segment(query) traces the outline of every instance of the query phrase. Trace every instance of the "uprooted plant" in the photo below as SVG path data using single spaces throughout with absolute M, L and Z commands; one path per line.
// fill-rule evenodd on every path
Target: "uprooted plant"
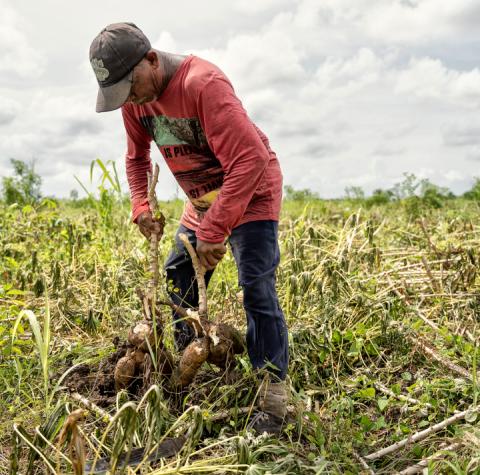
M 242 353 L 245 346 L 241 334 L 233 327 L 224 323 L 216 323 L 209 320 L 207 314 L 207 296 L 205 278 L 205 270 L 200 263 L 197 255 L 186 235 L 181 233 L 180 237 L 192 260 L 199 291 L 199 306 L 197 310 L 184 308 L 169 301 L 157 301 L 156 292 L 159 277 L 158 266 L 158 246 L 161 235 L 152 233 L 150 240 L 151 277 L 145 294 L 139 290 L 137 292 L 143 303 L 144 319 L 133 326 L 129 332 L 126 355 L 119 359 L 115 367 L 114 377 L 116 391 L 130 387 L 141 379 L 145 388 L 152 382 L 152 370 L 174 389 L 184 388 L 192 383 L 202 364 L 207 361 L 225 370 L 229 370 L 236 354 Z M 164 324 L 157 304 L 168 305 L 189 324 L 194 332 L 195 338 L 185 349 L 177 364 L 163 342 L 164 334 Z M 158 165 L 156 165 L 152 176 L 148 175 L 148 199 L 151 212 L 157 221 L 161 223 L 162 231 L 165 221 L 163 215 L 159 212 L 155 192 L 155 187 L 158 180 Z

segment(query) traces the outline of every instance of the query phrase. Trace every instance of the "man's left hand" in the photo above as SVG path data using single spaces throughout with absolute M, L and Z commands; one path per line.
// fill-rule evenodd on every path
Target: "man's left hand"
M 200 263 L 208 270 L 213 270 L 226 253 L 227 249 L 224 243 L 211 243 L 207 242 L 197 239 L 196 251 L 199 257 Z

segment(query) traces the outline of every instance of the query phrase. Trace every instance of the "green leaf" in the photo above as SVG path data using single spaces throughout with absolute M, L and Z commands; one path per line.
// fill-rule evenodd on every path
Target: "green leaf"
M 421 446 L 419 444 L 415 444 L 412 448 L 412 451 L 414 455 L 418 458 L 421 458 L 423 454 L 423 450 Z
M 389 388 L 397 395 L 399 395 L 401 391 L 401 387 L 398 383 L 393 385 Z
M 381 429 L 387 426 L 385 419 L 383 416 L 380 416 L 376 421 L 374 425 L 374 429 L 377 430 Z
M 409 372 L 403 372 L 401 376 L 405 381 L 411 381 L 412 379 L 412 374 Z
M 16 289 L 12 289 L 7 292 L 7 295 L 25 295 L 25 292 L 21 290 Z
M 383 412 L 384 409 L 388 406 L 389 400 L 386 398 L 379 398 L 377 401 L 377 403 L 379 410 Z
M 368 355 L 373 356 L 379 355 L 380 353 L 378 348 L 373 342 L 369 342 L 368 344 L 364 346 L 366 351 Z
M 362 399 L 366 399 L 370 400 L 375 398 L 376 393 L 375 388 L 371 387 L 370 388 L 366 388 L 359 391 L 356 394 L 357 397 Z
M 352 330 L 347 330 L 344 334 L 344 339 L 347 341 L 352 341 L 354 337 Z
M 401 423 L 400 422 L 399 427 L 402 433 L 407 434 L 409 434 L 411 431 L 410 427 L 405 424 Z
M 362 346 L 362 342 L 359 340 L 357 340 L 353 342 L 352 343 L 349 350 L 347 355 L 350 356 L 357 356 L 360 352 Z
M 464 351 L 468 354 L 470 354 L 474 352 L 475 348 L 471 343 L 467 342 L 465 342 L 464 345 Z
M 364 415 L 360 417 L 360 425 L 361 425 L 364 432 L 371 430 L 374 426 L 375 425 L 374 423 L 368 416 Z
M 79 184 L 85 192 L 90 199 L 94 199 L 93 194 L 87 190 L 87 189 L 76 175 L 74 175 L 74 177 Z

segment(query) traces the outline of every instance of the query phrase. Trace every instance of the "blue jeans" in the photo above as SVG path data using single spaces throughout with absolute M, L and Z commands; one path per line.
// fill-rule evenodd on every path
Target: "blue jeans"
M 288 332 L 284 316 L 279 304 L 275 287 L 276 281 L 276 271 L 280 258 L 278 242 L 278 223 L 274 221 L 252 221 L 239 226 L 232 231 L 229 241 L 238 269 L 239 283 L 243 290 L 243 303 L 247 318 L 247 333 L 246 338 L 248 354 L 254 369 L 265 367 L 282 380 L 286 377 L 288 362 Z M 175 237 L 176 245 L 167 259 L 165 266 L 171 299 L 177 304 L 187 308 L 198 306 L 198 290 L 190 257 L 178 237 L 179 233 L 184 232 L 192 244 L 196 245 L 196 233 L 181 224 Z M 193 339 L 193 331 L 174 311 L 176 345 L 181 350 Z M 205 276 L 207 286 L 213 271 L 208 271 Z

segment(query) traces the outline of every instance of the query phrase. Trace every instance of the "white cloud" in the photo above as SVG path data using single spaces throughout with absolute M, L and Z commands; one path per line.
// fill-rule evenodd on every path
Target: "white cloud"
M 258 0 L 254 2 L 247 0 L 234 0 L 232 3 L 234 9 L 242 13 L 250 15 L 254 15 L 268 11 L 280 8 L 284 8 L 292 5 L 296 0 Z
M 452 26 L 448 20 L 458 12 L 464 2 L 460 0 L 455 2 L 440 0 L 422 0 L 413 2 L 404 1 L 382 2 L 377 1 L 371 10 L 367 10 L 363 20 L 366 33 L 375 38 L 397 42 L 406 43 L 427 42 L 438 36 L 442 36 L 452 31 Z
M 480 125 L 468 124 L 450 124 L 443 129 L 442 134 L 444 142 L 447 147 L 466 147 L 480 145 Z
M 395 89 L 396 93 L 443 101 L 448 100 L 470 108 L 477 108 L 480 104 L 480 72 L 477 68 L 465 72 L 449 69 L 443 65 L 439 59 L 426 58 L 414 59 L 410 61 L 408 68 L 400 72 Z
M 369 49 L 363 48 L 356 53 L 353 57 L 347 58 L 341 58 L 329 56 L 318 68 L 315 74 L 314 79 L 317 91 L 324 96 L 347 96 L 355 93 L 367 86 L 378 81 L 385 66 L 385 62 Z M 312 88 L 312 84 L 308 84 L 303 89 L 305 93 L 309 93 Z
M 14 10 L 5 5 L 1 5 L 2 11 L 0 22 L 0 84 L 12 84 L 17 78 L 30 78 L 35 79 L 43 74 L 45 65 L 45 59 L 42 53 L 31 44 L 26 34 L 23 30 L 25 26 Z
M 159 36 L 157 40 L 152 41 L 152 47 L 162 51 L 171 52 L 177 52 L 178 46 L 172 35 L 169 31 L 162 31 Z
M 20 104 L 16 101 L 5 96 L 7 95 L 0 94 L 0 126 L 4 126 L 12 122 L 20 111 Z
M 472 19 L 478 19 L 480 12 L 480 4 L 475 0 L 355 0 L 324 0 L 320 2 L 311 1 L 303 3 L 304 9 L 300 8 L 304 24 L 310 24 L 316 17 L 320 17 L 326 22 L 343 30 L 348 26 L 364 36 L 373 40 L 398 44 L 415 45 L 424 45 L 446 38 L 459 32 L 463 33 L 467 31 L 472 34 L 477 34 L 474 27 L 475 23 Z
M 444 176 L 447 181 L 452 182 L 463 181 L 470 178 L 470 176 L 466 176 L 465 174 L 458 170 L 454 169 L 449 169 L 444 172 Z
M 259 89 L 268 88 L 273 88 L 280 91 L 290 88 L 302 83 L 307 77 L 302 62 L 304 58 L 302 50 L 297 47 L 295 39 L 293 35 L 274 25 L 267 24 L 260 32 L 236 34 L 229 39 L 224 48 L 195 50 L 194 53 L 219 65 L 232 81 L 236 90 L 246 95 L 253 93 L 254 95 Z
M 341 195 L 346 185 L 363 185 L 367 192 L 379 187 L 386 188 L 401 180 L 403 172 L 412 172 L 460 192 L 469 186 L 480 159 L 480 146 L 476 136 L 480 128 L 480 72 L 474 47 L 480 40 L 477 24 L 480 19 L 479 0 L 282 0 L 261 0 L 257 2 L 212 0 L 207 9 L 192 0 L 179 0 L 170 6 L 154 4 L 133 15 L 129 0 L 117 0 L 114 18 L 109 4 L 87 3 L 75 5 L 57 0 L 47 0 L 41 3 L 11 3 L 0 21 L 0 84 L 4 85 L 0 95 L 0 173 L 8 169 L 8 156 L 28 160 L 36 157 L 38 170 L 44 174 L 44 192 L 65 195 L 75 186 L 74 173 L 88 183 L 88 167 L 93 158 L 116 159 L 123 181 L 125 136 L 119 112 L 99 114 L 94 113 L 97 85 L 88 62 L 88 46 L 103 24 L 121 20 L 132 20 L 149 35 L 155 48 L 175 52 L 193 52 L 217 64 L 229 77 L 251 117 L 267 133 L 282 165 L 286 184 L 312 188 L 324 197 Z M 175 191 L 174 180 L 153 146 L 152 157 L 161 163 L 160 197 L 169 198 Z M 58 24 L 54 19 L 66 16 L 75 17 L 79 26 Z

